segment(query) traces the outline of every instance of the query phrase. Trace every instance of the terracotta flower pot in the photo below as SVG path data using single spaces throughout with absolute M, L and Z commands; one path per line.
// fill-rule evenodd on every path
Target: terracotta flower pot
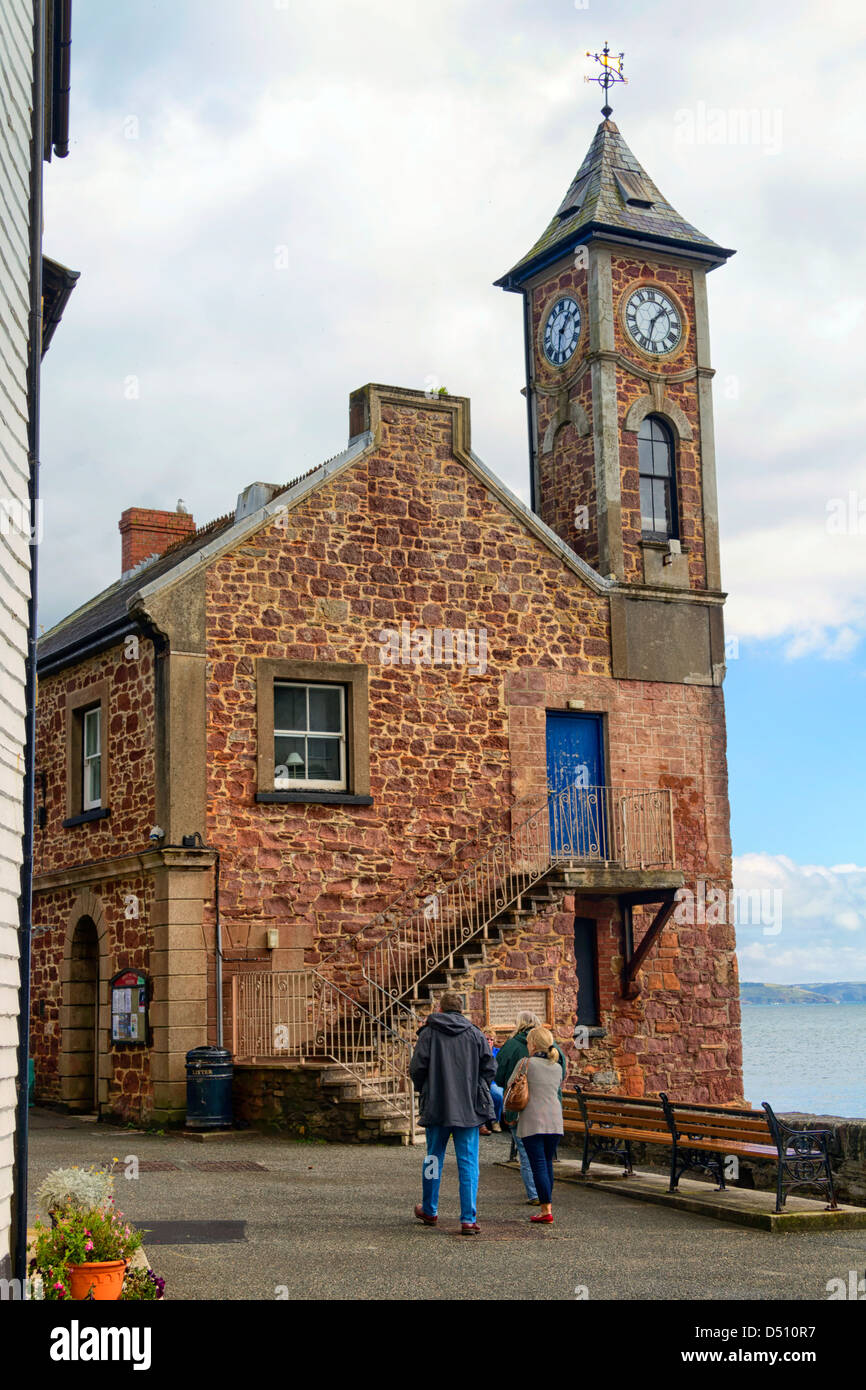
M 70 1293 L 73 1300 L 86 1300 L 92 1287 L 94 1301 L 104 1301 L 119 1300 L 127 1265 L 127 1261 L 123 1259 L 110 1261 L 68 1265 Z

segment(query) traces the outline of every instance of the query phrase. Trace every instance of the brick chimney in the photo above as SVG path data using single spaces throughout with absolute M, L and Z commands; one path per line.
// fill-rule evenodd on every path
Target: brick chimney
M 122 574 L 126 573 L 146 559 L 164 553 L 168 547 L 176 541 L 194 533 L 196 528 L 193 516 L 182 510 L 172 512 L 132 507 L 124 511 L 120 517 L 119 528 L 122 539 Z

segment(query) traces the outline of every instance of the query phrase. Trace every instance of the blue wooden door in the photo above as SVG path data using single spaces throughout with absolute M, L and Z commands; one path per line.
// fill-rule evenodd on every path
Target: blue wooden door
M 604 764 L 601 716 L 548 711 L 546 734 L 548 791 L 556 794 L 550 799 L 551 850 L 553 854 L 580 859 L 608 859 Z

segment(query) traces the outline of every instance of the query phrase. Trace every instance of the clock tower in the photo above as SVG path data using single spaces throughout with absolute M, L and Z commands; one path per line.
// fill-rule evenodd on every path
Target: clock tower
M 666 624 L 690 633 L 679 663 L 625 658 L 636 619 L 634 606 L 620 607 L 620 674 L 718 684 L 723 660 L 719 553 L 706 275 L 733 254 L 690 225 L 665 198 L 626 145 L 607 108 L 590 147 L 555 214 L 534 247 L 496 284 L 523 296 L 526 351 L 532 509 L 584 560 L 633 599 L 674 602 L 679 612 L 666 608 Z M 706 609 L 702 616 L 684 611 L 696 601 Z M 706 647 L 699 661 L 693 640 Z

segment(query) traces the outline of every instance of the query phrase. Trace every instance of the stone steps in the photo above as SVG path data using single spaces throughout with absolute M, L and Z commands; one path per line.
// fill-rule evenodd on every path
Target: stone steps
M 322 1059 L 317 1069 L 321 1091 L 351 1126 L 356 1116 L 359 1131 L 378 1132 L 382 1138 L 411 1143 L 409 1118 L 399 1113 L 397 1102 L 392 1097 L 375 1093 L 383 1060 L 374 1046 L 364 1041 L 370 1034 L 347 1019 L 345 1025 L 335 1024 L 331 1039 L 335 1050 L 354 1059 L 362 1069 L 368 1085 L 346 1067 Z M 520 896 L 519 903 L 505 909 L 484 928 L 458 946 L 448 961 L 434 968 L 417 981 L 412 992 L 401 1001 L 419 1009 L 419 1024 L 434 1005 L 443 988 L 452 988 L 463 994 L 472 988 L 474 972 L 490 963 L 491 951 L 507 940 L 510 933 L 558 906 L 568 886 L 561 881 L 552 885 L 544 880 Z M 415 1143 L 423 1142 L 423 1129 L 416 1123 Z M 408 1034 L 412 1026 L 407 1018 L 400 1030 Z
M 400 1137 L 404 1143 L 409 1143 L 411 1129 L 408 1117 L 400 1113 L 398 1104 L 393 1098 L 386 1096 L 377 1096 L 375 1092 L 376 1074 L 369 1075 L 369 1085 L 365 1085 L 361 1079 L 354 1077 L 349 1070 L 337 1064 L 321 1068 L 319 1076 L 322 1087 L 335 1103 L 357 1113 L 359 1121 L 375 1121 L 382 1136 L 390 1138 Z

